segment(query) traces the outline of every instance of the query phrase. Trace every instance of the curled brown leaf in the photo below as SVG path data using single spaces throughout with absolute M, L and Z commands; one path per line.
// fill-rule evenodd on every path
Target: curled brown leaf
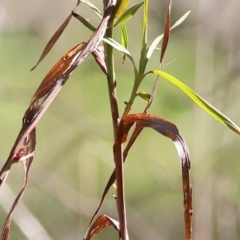
M 190 240 L 192 235 L 192 188 L 191 188 L 189 172 L 190 168 L 190 159 L 188 149 L 186 144 L 184 140 L 181 136 L 177 128 L 174 124 L 167 120 L 158 116 L 153 115 L 145 113 L 140 113 L 136 114 L 130 114 L 123 117 L 120 123 L 120 127 L 119 132 L 118 139 L 122 143 L 126 141 L 128 133 L 133 124 L 137 124 L 126 147 L 123 154 L 123 161 L 125 161 L 129 150 L 140 133 L 144 127 L 149 127 L 154 129 L 163 135 L 171 139 L 175 145 L 179 156 L 182 168 L 182 173 L 184 206 L 184 213 L 185 233 L 186 239 Z M 100 203 L 95 213 L 94 214 L 90 223 L 91 224 L 100 209 L 103 204 L 106 195 L 108 191 L 116 179 L 116 172 L 119 169 L 115 169 L 111 175 L 104 189 Z
M 109 217 L 109 216 L 102 214 L 104 215 L 100 215 L 88 229 L 85 235 L 84 240 L 89 240 L 96 235 L 106 227 L 109 226 L 113 226 L 119 233 L 119 225 L 118 221 L 114 220 L 114 219 Z
M 25 174 L 23 186 L 15 200 L 8 214 L 7 218 L 3 227 L 1 237 L 0 239 L 3 240 L 7 240 L 9 239 L 10 227 L 13 211 L 14 211 L 23 195 L 27 185 L 28 181 L 28 175 L 31 164 L 32 163 L 35 151 L 36 140 L 36 136 L 35 129 L 33 129 L 30 133 L 27 138 L 25 138 L 23 145 L 25 150 L 26 150 L 23 155 L 19 155 L 19 159 L 16 160 L 21 161 L 25 164 L 24 165 Z

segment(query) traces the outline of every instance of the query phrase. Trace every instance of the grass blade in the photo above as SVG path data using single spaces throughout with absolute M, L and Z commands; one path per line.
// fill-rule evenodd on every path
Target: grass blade
M 121 25 L 120 23 L 121 35 L 121 44 L 126 50 L 128 47 L 128 35 L 126 25 L 127 24 L 123 23 Z M 125 62 L 126 58 L 126 54 L 123 53 L 123 63 Z
M 161 50 L 160 63 L 160 67 L 162 64 L 163 58 L 167 47 L 170 35 L 170 18 L 172 2 L 173 1 L 169 0 L 169 4 L 167 14 L 165 28 L 162 44 Z
M 31 71 L 35 69 L 38 65 L 45 57 L 49 52 L 55 44 L 56 42 L 59 38 L 63 32 L 64 30 L 67 26 L 72 16 L 72 12 L 63 23 L 53 35 L 47 44 L 42 53 L 37 63 L 31 70 Z
M 142 39 L 141 54 L 139 64 L 139 71 L 140 75 L 144 74 L 145 69 L 146 67 L 147 61 L 146 57 L 147 49 L 147 41 L 148 23 L 148 0 L 144 0 L 143 18 L 142 29 Z
M 175 85 L 176 86 L 180 89 L 196 103 L 205 111 L 220 122 L 221 123 L 226 126 L 239 135 L 240 135 L 240 128 L 231 120 L 218 110 L 200 96 L 195 92 L 179 80 L 171 75 L 162 71 L 158 70 L 153 70 L 151 73 L 158 75 L 164 78 Z
M 81 0 L 81 2 L 86 4 L 87 5 L 93 10 L 94 10 L 94 11 L 99 18 L 101 19 L 102 17 L 101 11 L 92 3 L 88 0 Z
M 115 17 L 116 18 L 117 18 L 122 15 L 124 11 L 125 11 L 129 4 L 129 0 L 121 0 L 120 2 L 120 6 L 119 4 Z
M 163 38 L 163 34 L 160 35 L 156 38 L 155 39 L 150 46 L 147 53 L 147 59 L 150 59 L 151 56 L 154 51 L 157 47 L 159 43 L 162 39 Z M 178 26 L 187 18 L 191 11 L 189 11 L 183 15 L 170 29 L 171 30 L 172 30 Z
M 77 19 L 86 27 L 90 30 L 94 32 L 95 30 L 96 32 L 96 28 L 89 23 L 85 18 L 78 14 L 74 12 L 72 12 L 72 15 Z
M 142 6 L 143 2 L 140 3 L 135 5 L 127 10 L 117 19 L 115 25 L 113 26 L 117 26 L 123 23 L 124 23 L 132 18 L 141 6 Z

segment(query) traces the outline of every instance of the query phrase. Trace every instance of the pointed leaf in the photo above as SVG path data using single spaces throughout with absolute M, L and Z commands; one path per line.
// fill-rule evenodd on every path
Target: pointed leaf
M 179 80 L 171 75 L 159 70 L 155 70 L 151 72 L 153 73 L 160 76 L 161 76 L 167 80 L 172 83 L 185 93 L 188 96 L 196 103 L 205 111 L 220 122 L 221 123 L 229 128 L 235 132 L 239 135 L 240 135 L 240 128 L 231 120 L 214 107 L 200 96 L 187 86 Z
M 103 41 L 107 43 L 113 47 L 117 50 L 125 54 L 126 54 L 126 55 L 132 63 L 134 68 L 134 72 L 135 76 L 138 75 L 138 71 L 136 67 L 133 59 L 129 51 L 116 41 L 114 39 L 110 38 L 104 38 Z
M 115 18 L 116 18 L 122 15 L 124 11 L 125 11 L 129 4 L 129 0 L 121 0 L 116 13 Z
M 92 3 L 88 0 L 81 0 L 81 2 L 86 4 L 87 5 L 93 10 L 94 10 L 94 11 L 99 18 L 101 19 L 102 17 L 101 11 Z
M 96 32 L 96 28 L 89 23 L 89 21 L 88 21 L 80 15 L 74 12 L 72 12 L 72 15 L 77 19 L 85 26 L 90 30 L 94 32 L 95 30 Z
M 117 50 L 124 53 L 129 57 L 132 58 L 132 57 L 129 51 L 116 41 L 114 39 L 110 38 L 104 38 L 103 41 L 107 43 L 113 47 Z
M 171 30 L 175 28 L 181 24 L 188 16 L 190 14 L 191 10 L 190 10 L 187 12 L 176 22 L 174 24 L 171 28 Z
M 125 23 L 123 23 L 120 25 L 121 31 L 121 44 L 126 50 L 128 47 L 128 38 L 127 29 Z M 124 63 L 126 59 L 126 55 L 124 53 L 123 55 L 123 63 Z
M 52 48 L 63 32 L 64 30 L 67 26 L 72 16 L 72 13 L 71 13 L 59 28 L 54 34 L 47 44 L 42 53 L 37 63 L 31 70 L 31 71 L 35 69 L 41 61 L 42 61 Z
M 147 62 L 146 56 L 147 50 L 147 42 L 148 24 L 148 0 L 144 0 L 143 18 L 142 29 L 142 39 L 141 54 L 139 62 L 139 72 L 140 76 L 144 74 Z
M 168 43 L 168 42 L 170 35 L 170 18 L 172 2 L 173 1 L 169 0 L 169 4 L 168 9 L 166 20 L 165 29 L 163 38 L 161 51 L 160 62 L 160 67 L 162 64 L 163 59 Z
M 117 26 L 121 24 L 122 23 L 124 23 L 132 18 L 141 6 L 142 6 L 143 2 L 140 3 L 135 5 L 127 10 L 117 19 L 115 25 L 113 26 Z
M 163 34 L 160 35 L 153 41 L 148 50 L 147 55 L 147 59 L 150 59 L 151 56 L 154 51 L 157 47 L 159 43 L 162 39 L 163 38 Z M 189 11 L 183 15 L 170 29 L 171 30 L 175 28 L 181 24 L 187 17 L 190 13 L 192 11 Z

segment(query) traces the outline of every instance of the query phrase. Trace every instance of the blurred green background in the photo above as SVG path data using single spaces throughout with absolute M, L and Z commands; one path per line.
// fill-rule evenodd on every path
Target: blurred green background
M 91 55 L 73 74 L 37 126 L 37 154 L 30 170 L 30 180 L 23 198 L 13 216 L 14 221 L 11 230 L 11 239 L 31 239 L 38 240 L 59 239 L 82 239 L 92 215 L 97 207 L 103 189 L 114 166 L 112 153 L 113 137 L 106 80 Z M 194 201 L 194 239 L 209 240 L 240 239 L 240 183 L 239 140 L 238 136 L 206 114 L 173 85 L 161 79 L 157 95 L 149 112 L 166 118 L 175 123 L 186 140 L 191 154 L 192 168 L 191 172 Z M 21 127 L 21 120 L 37 87 L 48 71 L 66 51 L 81 41 L 87 41 L 91 33 L 82 26 L 77 20 L 73 19 L 49 55 L 33 72 L 29 71 L 35 64 L 47 42 L 75 6 L 76 1 L 53 0 L 23 1 L 1 0 L 0 5 L 0 153 L 0 165 L 3 165 Z M 238 124 L 240 97 L 239 93 L 240 37 L 239 12 L 240 2 L 233 0 L 227 1 L 219 0 L 208 1 L 204 0 L 188 1 L 173 2 L 172 17 L 172 24 L 191 8 L 191 14 L 183 24 L 172 32 L 171 37 L 164 61 L 166 65 L 163 70 L 180 79 Z M 184 239 L 183 227 L 181 171 L 177 154 L 172 142 L 147 128 L 140 136 L 133 147 L 125 164 L 127 213 L 130 239 L 135 240 L 156 239 L 167 240 Z M 0 193 L 0 229 L 3 224 L 12 203 L 22 184 L 23 168 L 21 164 L 12 166 L 6 185 Z M 125 103 L 129 98 L 133 81 L 133 71 L 130 62 L 122 63 L 121 54 L 116 52 L 116 70 L 118 85 L 119 108 L 122 114 Z M 168 1 L 151 0 L 150 5 L 150 13 L 149 45 L 163 31 Z M 141 10 L 132 21 L 127 23 L 129 31 L 129 49 L 137 63 L 140 55 Z M 101 212 L 113 217 L 118 218 L 111 189 Z M 96 26 L 100 21 L 93 12 L 83 4 L 76 10 Z M 94 239 L 117 239 L 117 233 L 110 226 Z M 139 90 L 150 92 L 156 77 L 149 77 L 143 83 Z M 131 112 L 141 112 L 147 103 L 141 99 L 137 99 Z M 159 52 L 156 52 L 148 65 L 148 70 L 158 68 Z M 102 9 L 101 1 L 91 1 Z M 119 29 L 116 29 L 116 39 L 119 40 Z M 131 0 L 130 6 L 140 2 Z

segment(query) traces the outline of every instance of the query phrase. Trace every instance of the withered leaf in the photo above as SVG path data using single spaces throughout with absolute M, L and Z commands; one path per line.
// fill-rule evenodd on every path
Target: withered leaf
M 0 239 L 3 240 L 7 240 L 9 239 L 10 227 L 13 211 L 14 211 L 23 195 L 28 182 L 28 175 L 31 164 L 33 160 L 35 149 L 36 142 L 36 138 L 35 127 L 25 139 L 23 145 L 26 151 L 25 151 L 23 156 L 19 156 L 20 158 L 16 160 L 21 161 L 22 161 L 24 165 L 25 174 L 23 186 L 15 200 L 8 214 L 7 218 L 3 227 L 1 237 Z
M 83 62 L 86 58 L 91 52 L 96 50 L 104 35 L 107 27 L 108 21 L 111 15 L 113 9 L 116 3 L 116 0 L 110 0 L 105 12 L 102 20 L 96 31 L 92 36 L 86 45 L 83 43 L 78 44 L 78 45 L 65 54 L 63 58 L 56 64 L 54 66 L 47 75 L 42 82 L 34 95 L 30 105 L 26 111 L 23 120 L 23 126 L 20 132 L 10 153 L 8 158 L 5 163 L 0 172 L 0 187 L 5 179 L 6 180 L 9 170 L 14 161 L 15 156 L 18 152 L 24 140 L 33 129 L 42 116 L 56 96 L 74 69 Z
M 190 182 L 189 172 L 190 166 L 190 159 L 188 149 L 186 144 L 184 140 L 181 136 L 176 126 L 172 123 L 158 116 L 153 115 L 144 113 L 137 114 L 133 114 L 127 115 L 123 117 L 120 123 L 119 135 L 118 136 L 122 143 L 126 141 L 128 133 L 133 124 L 137 124 L 126 147 L 123 154 L 123 162 L 126 158 L 129 150 L 136 139 L 144 127 L 149 127 L 154 129 L 163 135 L 171 139 L 175 145 L 179 156 L 182 168 L 183 193 L 184 197 L 184 211 L 185 233 L 186 239 L 190 240 L 192 235 L 192 190 Z M 104 201 L 106 195 L 108 191 L 116 179 L 116 172 L 119 169 L 115 169 L 111 175 L 106 185 L 99 205 L 90 223 L 90 225 L 97 214 L 101 207 Z
M 70 21 L 72 16 L 72 11 L 70 14 L 58 29 L 53 35 L 47 44 L 42 53 L 37 63 L 30 71 L 34 70 L 38 65 L 45 57 L 49 52 L 55 44 L 56 42 L 59 38 L 67 26 Z M 78 7 L 81 1 L 82 0 L 78 0 L 76 5 L 73 11 Z
M 67 26 L 72 16 L 72 12 L 63 23 L 53 35 L 47 44 L 42 53 L 37 63 L 36 64 L 30 71 L 34 70 L 38 65 L 45 57 L 49 52 L 52 48 L 63 32 Z
M 170 35 L 170 17 L 172 4 L 172 0 L 169 0 L 169 4 L 167 13 L 166 20 L 165 28 L 162 44 L 161 50 L 160 63 L 160 67 L 162 64 L 163 58 L 167 47 Z
M 101 231 L 106 227 L 109 226 L 113 226 L 119 233 L 119 225 L 118 221 L 114 220 L 114 219 L 109 217 L 109 216 L 102 214 L 104 215 L 100 215 L 91 226 L 90 225 L 85 235 L 84 240 L 89 240 L 99 233 Z
M 184 204 L 184 213 L 185 235 L 187 240 L 192 240 L 192 216 L 193 212 L 192 207 L 192 188 L 190 182 L 189 169 L 190 171 L 190 158 L 188 149 L 186 144 L 175 125 L 169 121 L 158 116 L 153 115 L 144 113 L 140 113 L 138 114 L 132 114 L 124 116 L 120 124 L 119 136 L 122 142 L 126 141 L 129 130 L 133 123 L 143 128 L 148 127 L 152 128 L 172 140 L 177 150 L 179 158 L 181 163 L 182 171 L 183 191 L 184 201 L 183 206 Z

